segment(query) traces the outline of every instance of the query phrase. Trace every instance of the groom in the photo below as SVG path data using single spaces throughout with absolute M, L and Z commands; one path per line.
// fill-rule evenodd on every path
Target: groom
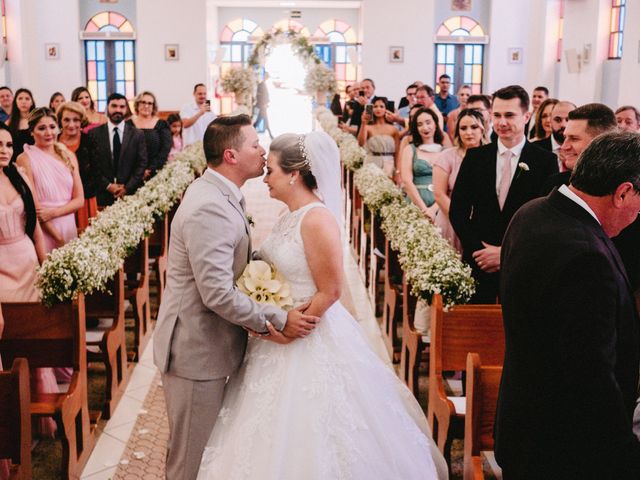
M 318 319 L 295 310 L 286 312 L 275 307 L 257 304 L 234 286 L 252 256 L 249 227 L 244 208 L 245 203 L 240 188 L 248 179 L 260 176 L 263 172 L 265 150 L 261 147 L 249 115 L 219 117 L 209 124 L 205 133 L 203 145 L 208 167 L 204 174 L 189 186 L 172 222 L 166 290 L 160 308 L 154 339 L 154 362 L 161 371 L 170 429 L 166 466 L 166 478 L 191 480 L 196 478 L 204 448 L 210 436 L 221 406 L 227 378 L 239 368 L 246 348 L 247 334 L 243 327 L 258 332 L 268 332 L 267 321 L 287 337 L 301 337 L 312 331 Z

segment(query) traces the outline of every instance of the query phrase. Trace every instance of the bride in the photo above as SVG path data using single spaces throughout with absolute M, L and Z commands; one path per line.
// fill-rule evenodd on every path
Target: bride
M 436 479 L 448 478 L 447 466 L 433 442 L 422 410 L 410 392 L 370 348 L 358 323 L 339 302 L 343 280 L 341 229 L 339 152 L 334 141 L 325 132 L 313 132 L 306 135 L 284 134 L 272 141 L 264 180 L 272 197 L 284 202 L 290 210 L 279 221 L 259 252 L 260 257 L 274 266 L 290 284 L 295 306 L 309 303 L 306 313 L 321 317 L 320 323 L 308 336 L 294 341 L 270 326 L 270 335 L 250 339 L 242 367 L 226 387 L 224 403 L 202 458 L 198 479 L 320 480 L 349 479 L 357 480 Z

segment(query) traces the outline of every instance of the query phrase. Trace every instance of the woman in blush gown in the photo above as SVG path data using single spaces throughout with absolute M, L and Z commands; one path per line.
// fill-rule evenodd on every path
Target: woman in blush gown
M 285 134 L 272 141 L 265 180 L 271 196 L 286 203 L 290 210 L 279 221 L 259 252 L 262 259 L 273 265 L 289 284 L 295 305 L 309 304 L 305 313 L 321 317 L 320 322 L 307 337 L 293 341 L 269 325 L 270 335 L 250 339 L 243 364 L 227 385 L 223 405 L 203 456 L 198 479 L 315 480 L 340 479 L 364 480 L 375 479 L 440 479 L 448 476 L 446 463 L 432 441 L 423 411 L 411 393 L 371 349 L 360 326 L 339 302 L 342 281 L 341 202 L 339 153 L 335 143 L 325 132 L 314 132 L 303 136 Z
M 45 244 L 47 253 L 77 237 L 77 230 L 74 213 L 84 205 L 84 194 L 77 161 L 74 155 L 62 144 L 57 141 L 59 131 L 56 116 L 49 108 L 43 107 L 33 111 L 29 118 L 29 128 L 35 140 L 34 146 L 25 146 L 25 150 L 17 159 L 18 165 L 24 167 L 35 188 L 38 213 L 38 218 L 42 226 L 45 237 Z
M 386 108 L 387 102 L 386 97 L 375 97 L 372 102 L 371 113 L 366 110 L 362 113 L 362 125 L 358 134 L 358 141 L 360 145 L 366 147 L 367 155 L 364 162 L 377 164 L 389 177 L 393 177 L 396 169 L 396 162 L 395 160 L 399 145 L 399 131 L 385 118 L 388 112 Z
M 13 153 L 13 145 L 11 133 L 6 126 L 0 124 L 0 302 L 39 302 L 39 295 L 35 285 L 37 266 L 45 259 L 44 238 L 36 217 L 36 208 L 30 182 L 25 174 L 9 161 Z M 40 393 L 58 393 L 58 388 L 53 369 L 49 368 L 31 369 L 31 390 Z M 56 431 L 55 421 L 51 418 L 41 418 L 36 427 L 42 436 L 53 437 Z

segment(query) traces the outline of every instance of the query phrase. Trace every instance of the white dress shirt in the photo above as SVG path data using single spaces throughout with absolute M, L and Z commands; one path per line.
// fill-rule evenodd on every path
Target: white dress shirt
M 183 148 L 198 141 L 202 141 L 207 127 L 210 122 L 214 120 L 216 116 L 212 111 L 208 111 L 198 118 L 196 122 L 191 126 L 183 129 Z M 199 106 L 194 101 L 186 105 L 180 110 L 180 115 L 182 119 L 191 118 L 197 114 L 200 110 Z
M 237 185 L 226 177 L 222 175 L 213 169 L 209 167 L 206 169 L 219 179 L 230 189 L 232 193 L 239 203 L 241 203 L 244 197 L 241 191 Z
M 567 185 L 563 185 L 558 188 L 558 191 L 577 204 L 587 211 L 600 225 L 601 223 L 596 215 L 586 202 L 572 191 L 569 189 Z
M 565 169 L 559 155 L 561 146 L 562 145 L 557 142 L 552 134 L 550 138 L 551 140 L 552 153 L 556 154 L 559 171 L 560 172 L 564 171 Z
M 125 122 L 123 121 L 118 124 L 119 125 L 114 125 L 109 119 L 107 123 L 108 128 L 110 144 L 111 151 L 113 154 L 113 143 L 114 133 L 117 128 L 121 144 L 122 146 L 124 136 Z
M 524 146 L 526 142 L 526 138 L 523 137 L 522 141 L 518 144 L 511 148 L 506 148 L 499 138 L 497 141 L 498 151 L 497 151 L 496 174 L 496 192 L 499 196 L 502 176 L 502 172 L 504 159 L 503 154 L 508 150 L 512 151 L 511 166 L 511 171 L 512 179 L 516 169 Z

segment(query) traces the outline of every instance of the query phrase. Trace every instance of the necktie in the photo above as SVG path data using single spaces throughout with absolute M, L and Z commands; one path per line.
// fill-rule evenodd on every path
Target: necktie
M 113 145 L 113 156 L 114 176 L 117 181 L 118 173 L 119 159 L 120 155 L 121 145 L 121 141 L 118 128 L 114 128 Z
M 499 186 L 499 193 L 498 198 L 500 209 L 502 210 L 504 206 L 505 201 L 507 197 L 510 186 L 512 173 L 511 172 L 511 160 L 514 154 L 509 150 L 507 150 L 502 154 L 503 158 L 503 162 L 501 180 Z

